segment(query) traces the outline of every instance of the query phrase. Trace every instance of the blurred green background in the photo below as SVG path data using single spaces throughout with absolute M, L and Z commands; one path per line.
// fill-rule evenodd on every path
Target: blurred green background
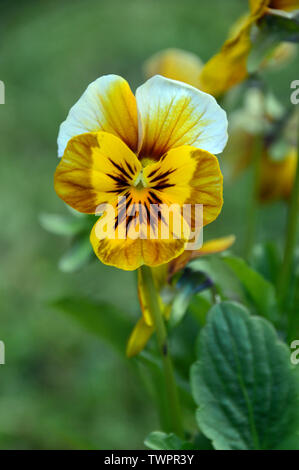
M 1 301 L 0 338 L 6 345 L 6 364 L 0 367 L 0 449 L 90 448 L 115 449 L 143 448 L 144 437 L 159 425 L 155 410 L 126 361 L 67 317 L 50 306 L 51 300 L 75 292 L 91 298 L 105 300 L 130 312 L 134 321 L 139 316 L 134 275 L 104 266 L 95 261 L 75 274 L 62 273 L 57 266 L 58 260 L 69 245 L 66 239 L 53 236 L 42 229 L 38 219 L 41 212 L 67 213 L 67 209 L 53 190 L 53 174 L 58 163 L 56 141 L 59 124 L 89 83 L 103 74 L 116 73 L 126 78 L 134 90 L 143 80 L 141 63 L 153 53 L 167 47 L 177 47 L 193 51 L 205 61 L 219 48 L 232 22 L 247 9 L 247 0 L 125 0 L 8 1 L 0 0 L 0 79 L 6 84 L 6 104 L 0 106 L 1 191 L 0 226 L 1 271 L 0 276 Z M 234 233 L 238 236 L 236 250 L 240 248 L 244 233 L 244 209 L 246 202 L 246 185 L 243 178 L 235 187 L 226 189 L 224 210 L 219 218 L 205 233 L 206 238 Z M 259 240 L 272 236 L 281 239 L 285 214 L 283 204 L 276 204 L 262 214 Z M 288 101 L 290 81 L 296 78 L 294 66 L 268 78 L 281 100 Z

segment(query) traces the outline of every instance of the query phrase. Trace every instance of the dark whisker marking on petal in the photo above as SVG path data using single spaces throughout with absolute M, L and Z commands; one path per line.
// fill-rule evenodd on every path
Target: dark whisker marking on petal
M 141 201 L 138 202 L 139 212 L 139 221 L 141 225 L 143 222 L 143 209 L 141 203 Z
M 126 220 L 126 233 L 128 232 L 129 226 L 131 223 L 136 217 L 135 215 L 129 215 Z
M 150 178 L 157 172 L 159 168 L 155 168 L 155 169 L 151 171 L 151 172 L 148 176 L 148 178 Z
M 129 162 L 125 161 L 126 164 L 128 169 L 132 176 L 134 176 L 134 172 L 132 167 Z
M 107 173 L 108 178 L 109 177 L 122 186 L 127 186 L 127 182 L 124 178 L 113 175 L 109 173 Z
M 147 205 L 145 201 L 144 205 L 146 209 L 147 217 L 148 222 L 149 222 L 152 229 L 155 235 L 156 226 L 155 219 L 154 221 L 151 213 L 150 210 Z
M 115 162 L 110 158 L 108 158 L 109 160 L 114 166 L 116 168 L 122 173 L 129 179 L 131 179 L 130 175 L 127 172 L 123 167 L 123 166 L 120 165 Z
M 163 215 L 159 204 L 158 204 L 154 201 L 152 201 L 148 196 L 148 201 L 150 204 L 151 210 L 152 208 L 155 212 L 155 216 L 156 215 L 158 216 L 158 220 L 162 220 L 162 222 L 166 224 L 167 226 L 166 221 Z
M 167 189 L 167 188 L 175 186 L 175 184 L 166 183 L 166 182 L 162 184 L 158 184 L 152 188 L 159 190 L 163 189 Z
M 150 197 L 156 201 L 158 203 L 162 203 L 162 201 L 154 192 L 150 191 L 149 192 Z
M 145 201 L 144 206 L 146 210 L 147 216 L 147 220 L 150 221 L 150 211 Z
M 115 231 L 117 228 L 119 223 L 119 219 L 118 214 L 115 218 L 114 229 Z
M 122 201 L 118 202 L 117 206 L 118 212 L 115 218 L 115 229 L 117 228 L 118 224 L 123 222 L 125 219 L 126 218 L 128 209 L 132 201 L 132 199 L 131 195 L 127 201 L 126 197 L 129 193 L 128 191 L 122 196 L 125 197 L 125 201 Z
M 158 181 L 158 180 L 167 178 L 169 175 L 176 171 L 176 169 L 170 169 L 158 175 L 154 178 L 151 181 L 151 183 Z
M 148 196 L 148 201 L 150 204 L 151 205 L 157 206 L 158 204 L 153 200 L 149 197 Z

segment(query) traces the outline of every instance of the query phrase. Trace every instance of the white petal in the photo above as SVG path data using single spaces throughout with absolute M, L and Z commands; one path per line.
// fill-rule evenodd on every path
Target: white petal
M 132 150 L 136 150 L 137 146 L 138 136 L 137 111 L 136 100 L 126 80 L 116 75 L 107 75 L 99 78 L 90 84 L 75 105 L 71 108 L 65 121 L 61 124 L 58 137 L 58 155 L 62 156 L 69 140 L 74 136 L 88 132 L 103 131 L 111 133 L 121 138 Z
M 139 130 L 139 142 L 138 146 L 141 156 L 152 157 L 158 157 L 164 154 L 167 150 L 183 145 L 189 145 L 217 154 L 222 152 L 227 142 L 227 119 L 225 111 L 219 106 L 214 97 L 184 83 L 157 75 L 150 79 L 137 89 L 136 96 L 138 112 Z

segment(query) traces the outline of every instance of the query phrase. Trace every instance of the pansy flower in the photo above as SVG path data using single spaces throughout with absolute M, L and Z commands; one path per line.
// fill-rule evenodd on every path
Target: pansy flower
M 175 258 L 183 252 L 188 242 L 188 231 L 193 229 L 193 216 L 187 221 L 181 213 L 182 206 L 200 204 L 203 208 L 202 226 L 211 223 L 219 214 L 222 207 L 222 176 L 217 158 L 213 155 L 222 152 L 227 140 L 227 117 L 213 97 L 186 84 L 156 75 L 138 88 L 135 97 L 125 79 L 115 75 L 106 75 L 91 83 L 80 99 L 71 109 L 67 118 L 61 125 L 58 140 L 59 154 L 62 158 L 55 174 L 55 188 L 57 193 L 65 202 L 78 211 L 91 214 L 102 213 L 92 230 L 90 239 L 95 253 L 103 263 L 131 271 L 143 265 L 158 266 Z M 177 229 L 158 211 L 157 206 L 169 207 L 174 205 L 179 208 L 175 217 L 182 218 L 181 228 Z M 116 236 L 110 236 L 110 232 L 102 230 L 104 221 L 111 222 Z M 164 227 L 169 228 L 167 237 L 159 235 Z M 149 214 L 153 205 L 155 209 L 153 219 Z M 109 216 L 107 206 L 113 210 Z

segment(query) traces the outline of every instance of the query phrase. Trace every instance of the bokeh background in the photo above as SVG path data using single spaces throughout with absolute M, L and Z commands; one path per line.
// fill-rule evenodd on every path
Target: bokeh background
M 126 360 L 51 305 L 52 300 L 75 292 L 90 298 L 106 301 L 129 312 L 133 322 L 139 315 L 134 274 L 106 267 L 95 261 L 76 273 L 62 273 L 56 264 L 70 243 L 67 239 L 49 234 L 40 227 L 39 216 L 42 212 L 67 213 L 66 208 L 53 190 L 53 174 L 58 163 L 56 141 L 59 124 L 89 83 L 103 74 L 116 73 L 126 78 L 134 89 L 143 82 L 142 62 L 153 53 L 167 47 L 179 47 L 196 53 L 205 61 L 220 47 L 233 21 L 247 10 L 248 0 L 70 0 L 18 1 L 0 0 L 0 79 L 6 84 L 6 104 L 0 106 L 0 192 L 0 245 L 1 255 L 0 288 L 1 301 L 0 336 L 6 347 L 6 364 L 0 366 L 0 449 L 92 448 L 111 449 L 142 449 L 144 437 L 159 426 L 155 410 Z M 235 252 L 241 249 L 245 228 L 246 174 L 232 187 L 226 187 L 224 209 L 219 219 L 205 231 L 205 238 L 236 233 Z M 285 217 L 284 204 L 278 203 L 262 211 L 258 235 L 260 241 L 269 238 L 281 239 Z M 269 73 L 268 82 L 282 102 L 289 100 L 289 83 L 296 78 L 296 63 L 278 73 Z

